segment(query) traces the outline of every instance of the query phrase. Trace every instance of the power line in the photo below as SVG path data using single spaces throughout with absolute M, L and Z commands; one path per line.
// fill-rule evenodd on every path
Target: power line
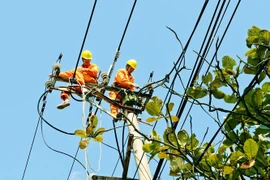
M 226 11 L 228 6 L 226 8 L 224 12 L 223 16 L 220 21 L 219 25 L 217 26 L 219 20 L 219 18 L 221 14 L 223 8 L 224 10 L 225 2 L 224 0 L 223 3 L 221 7 L 214 26 L 212 29 L 212 32 L 210 36 L 206 47 L 205 48 L 204 55 L 200 57 L 206 57 L 205 56 L 208 52 L 209 48 L 212 43 L 210 43 L 212 39 L 211 39 L 215 31 L 215 35 L 217 31 L 217 30 L 214 29 L 218 29 Z M 194 66 L 193 72 L 194 74 L 192 80 L 190 79 L 188 84 L 185 90 L 186 91 L 188 87 L 192 86 L 191 82 L 192 83 L 193 83 L 195 79 L 198 75 L 202 66 L 203 61 L 202 58 L 201 59 L 199 64 Z M 187 98 L 183 98 L 181 102 L 177 113 L 177 116 L 180 118 L 184 110 L 184 108 L 187 102 Z M 157 175 L 160 173 L 161 176 L 162 171 L 160 171 L 161 166 L 164 160 L 162 160 L 164 159 L 160 160 L 159 165 L 158 165 L 153 179 L 158 179 L 156 178 L 161 177 Z M 228 25 L 223 35 L 223 37 L 224 37 L 227 31 L 229 25 Z M 234 15 L 239 4 L 238 4 L 231 18 L 232 19 Z M 173 129 L 175 129 L 178 123 L 174 123 Z M 182 54 L 184 54 L 186 52 L 186 48 L 180 56 L 182 59 Z M 215 53 L 216 54 L 218 49 L 217 48 Z M 177 74 L 176 74 L 175 77 L 179 75 Z M 201 51 L 203 46 L 202 46 L 200 51 Z M 198 61 L 197 59 L 196 64 Z M 228 5 L 230 3 L 229 1 Z M 216 28 L 215 28 L 216 26 L 218 27 Z M 181 58 L 177 59 L 180 60 L 180 59 Z M 207 35 L 206 33 L 206 35 L 205 38 Z M 197 67 L 196 69 L 194 68 Z M 192 76 L 189 77 L 191 78 Z M 204 40 L 203 42 L 205 42 Z M 217 6 L 218 8 L 218 5 Z M 212 23 L 212 20 L 211 21 Z M 231 23 L 231 20 L 230 21 Z M 172 84 L 173 86 L 173 83 Z
M 74 79 L 76 75 L 76 71 L 79 63 L 82 51 L 83 50 L 85 41 L 87 37 L 90 26 L 92 19 L 95 9 L 97 2 L 97 0 L 95 0 L 95 1 L 92 8 L 90 17 L 88 23 L 85 34 L 83 40 L 80 51 L 78 57 L 76 64 L 75 69 L 73 76 L 73 80 Z

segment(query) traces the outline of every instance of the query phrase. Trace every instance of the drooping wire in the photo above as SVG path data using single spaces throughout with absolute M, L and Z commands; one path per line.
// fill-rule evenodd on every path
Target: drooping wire
M 46 98 L 46 96 L 49 91 L 50 90 L 48 90 L 44 92 L 38 101 L 37 108 L 38 113 L 41 119 L 42 120 L 48 125 L 54 129 L 64 134 L 71 135 L 76 135 L 73 133 L 67 132 L 62 130 L 58 128 L 57 128 L 51 124 L 45 119 L 43 118 L 44 104 L 41 111 L 39 111 L 40 107 L 39 106 L 40 103 L 42 98 Z
M 43 140 L 46 146 L 53 151 L 57 153 L 65 155 L 71 158 L 76 161 L 85 169 L 87 168 L 77 159 L 76 158 L 76 157 L 71 156 L 71 155 L 58 150 L 54 149 L 50 146 L 48 144 L 45 139 L 43 128 L 43 123 L 42 122 L 44 121 L 41 121 L 41 131 Z M 88 176 L 89 174 L 89 172 L 87 171 Z

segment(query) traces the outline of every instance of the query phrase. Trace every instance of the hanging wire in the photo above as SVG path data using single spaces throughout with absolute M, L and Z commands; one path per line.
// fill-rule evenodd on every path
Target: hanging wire
M 71 156 L 71 155 L 55 149 L 48 145 L 48 144 L 45 139 L 43 128 L 43 123 L 42 122 L 44 121 L 41 121 L 41 131 L 43 140 L 46 146 L 53 151 L 57 153 L 62 154 L 71 158 L 78 162 L 86 171 L 86 167 L 77 159 L 73 156 Z M 89 172 L 87 171 L 88 176 L 89 174 Z
M 43 94 L 38 101 L 37 108 L 37 110 L 41 120 L 42 120 L 48 125 L 57 131 L 58 131 L 64 134 L 69 135 L 75 135 L 75 133 L 72 133 L 64 131 L 56 127 L 51 124 L 45 119 L 43 117 L 44 105 L 43 103 L 42 109 L 43 110 L 39 111 L 40 107 L 39 105 L 41 102 L 42 98 L 44 98 L 47 94 L 49 91 L 48 89 L 44 94 L 43 92 Z

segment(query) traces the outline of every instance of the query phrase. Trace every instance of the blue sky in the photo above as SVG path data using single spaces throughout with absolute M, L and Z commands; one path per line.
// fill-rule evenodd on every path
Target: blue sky
M 76 64 L 94 1 L 68 1 L 58 0 L 36 1 L 32 0 L 18 1 L 10 0 L 1 2 L 0 9 L 0 16 L 1 28 L 0 32 L 1 46 L 0 55 L 2 71 L 1 105 L 2 123 L 0 127 L 1 137 L 1 150 L 0 179 L 21 179 L 38 119 L 37 103 L 45 88 L 44 84 L 48 79 L 52 67 L 61 52 L 63 56 L 61 64 L 63 71 L 74 68 Z M 115 67 L 114 75 L 117 69 L 124 67 L 126 60 L 133 58 L 138 61 L 138 67 L 134 74 L 137 83 L 141 86 L 147 83 L 150 72 L 154 71 L 153 81 L 156 81 L 163 78 L 171 69 L 181 53 L 181 48 L 173 33 L 166 28 L 167 25 L 176 32 L 184 45 L 189 37 L 204 2 L 195 0 L 186 1 L 174 0 L 148 0 L 146 1 L 137 1 L 136 6 L 120 51 L 120 55 Z M 134 0 L 98 0 L 95 11 L 84 47 L 93 53 L 92 63 L 97 64 L 102 72 L 107 72 L 117 49 Z M 218 56 L 230 55 L 236 59 L 237 54 L 243 58 L 246 51 L 245 40 L 248 28 L 255 25 L 263 29 L 270 29 L 268 18 L 269 0 L 261 0 L 257 1 L 242 1 L 219 51 Z M 28 180 L 41 179 L 67 179 L 72 162 L 72 158 L 52 151 L 45 145 L 39 128 L 34 144 L 24 179 Z M 56 105 L 61 102 L 58 91 L 54 91 L 48 95 L 44 118 L 57 127 L 69 133 L 82 128 L 82 104 L 71 99 L 71 106 L 61 111 L 56 109 Z M 116 151 L 105 146 L 100 149 L 99 144 L 91 141 L 88 150 L 88 159 L 93 169 L 98 169 L 100 152 L 102 157 L 99 172 L 94 172 L 88 167 L 90 173 L 107 176 L 111 176 L 119 155 Z M 58 132 L 44 124 L 43 131 L 46 142 L 53 148 L 74 156 L 79 142 L 79 137 L 65 135 Z M 191 69 L 192 62 L 197 58 L 193 50 L 198 52 L 217 1 L 210 0 L 202 19 L 186 54 L 187 67 Z M 194 132 L 203 135 L 206 128 L 210 126 L 209 139 L 217 127 L 198 109 L 193 111 L 194 127 Z M 85 179 L 85 170 L 76 162 L 69 180 L 78 180 Z M 112 128 L 112 120 L 104 113 L 98 112 L 98 116 L 103 127 L 107 129 Z M 221 37 L 226 23 L 238 1 L 232 0 L 228 12 L 217 35 Z M 104 142 L 115 147 L 115 139 L 112 131 L 104 135 Z M 140 123 L 140 128 L 145 134 L 149 134 L 151 127 Z M 167 91 L 163 89 L 157 89 L 154 94 L 163 98 Z M 135 165 L 133 159 L 130 163 L 130 172 L 129 176 L 133 177 Z M 113 176 L 120 177 L 122 171 L 119 163 Z M 84 165 L 84 152 L 79 150 L 78 158 Z M 153 161 L 149 164 L 153 174 L 157 163 Z M 162 174 L 162 179 L 168 179 L 168 167 Z M 102 106 L 109 108 L 107 103 L 103 101 Z M 180 98 L 174 100 L 177 107 Z M 159 126 L 162 135 L 162 121 Z M 143 119 L 147 118 L 147 114 L 142 114 Z M 178 89 L 181 94 L 183 89 Z

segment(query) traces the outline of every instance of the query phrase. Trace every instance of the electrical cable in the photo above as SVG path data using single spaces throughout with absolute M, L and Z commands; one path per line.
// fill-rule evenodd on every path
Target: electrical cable
M 203 15 L 206 8 L 208 4 L 209 0 L 205 0 L 205 1 L 202 8 L 198 18 L 196 22 L 192 32 L 184 48 L 184 49 L 178 59 L 176 63 L 176 66 L 179 62 L 180 64 L 180 61 L 186 52 L 186 51 L 193 36 Z M 160 171 L 160 169 L 163 163 L 164 159 L 161 159 L 158 164 L 156 168 L 156 170 L 153 177 L 153 180 L 156 180 Z M 173 69 L 172 69 L 169 74 L 170 75 L 173 71 Z
M 117 147 L 120 160 L 123 168 L 124 168 L 124 162 L 121 152 L 118 140 L 116 129 L 115 123 L 113 120 L 113 124 L 114 134 L 115 138 Z
M 62 130 L 58 128 L 57 128 L 51 124 L 45 119 L 44 120 L 42 111 L 43 110 L 39 111 L 39 105 L 41 100 L 45 95 L 46 94 L 50 91 L 48 90 L 43 93 L 38 101 L 37 108 L 38 113 L 41 119 L 48 125 L 54 129 L 64 134 L 71 135 L 75 135 L 75 133 L 70 133 Z
M 41 120 L 40 116 L 36 126 L 33 138 L 31 143 L 30 150 L 28 154 L 28 156 L 26 162 L 26 163 L 22 177 L 22 180 L 23 180 L 26 172 L 27 168 L 30 158 L 33 147 L 37 132 L 39 124 Z M 46 102 L 47 92 L 48 94 L 47 90 L 44 94 L 43 101 Z M 44 103 L 42 108 L 41 113 L 43 114 L 46 104 L 47 103 Z
M 130 22 L 131 18 L 133 14 L 133 12 L 135 8 L 137 1 L 138 0 L 134 0 L 134 1 L 129 17 L 127 22 L 123 33 L 119 44 L 117 50 L 116 54 L 114 58 L 113 62 L 110 67 L 108 71 L 107 79 L 108 83 L 111 77 L 112 72 L 115 64 L 119 56 L 121 46 L 123 42 L 126 32 L 128 28 L 128 26 Z
M 225 9 L 225 11 L 226 11 L 226 10 Z M 226 31 L 225 32 L 226 34 Z M 200 67 L 200 66 L 199 65 L 199 67 Z M 194 77 L 195 77 L 195 76 L 194 75 Z
M 53 151 L 57 153 L 65 155 L 73 159 L 79 163 L 85 170 L 87 168 L 77 159 L 69 154 L 63 152 L 52 148 L 53 147 L 49 146 L 45 139 L 44 133 L 43 130 L 43 123 L 42 122 L 44 121 L 41 121 L 40 125 L 41 123 L 41 131 L 43 140 L 46 146 Z M 87 171 L 88 176 L 89 174 L 89 172 Z
M 84 46 L 88 33 L 92 19 L 95 9 L 97 2 L 97 0 L 95 0 L 95 1 L 92 8 L 90 17 L 88 23 L 87 27 L 83 40 L 82 44 L 78 57 L 77 62 L 75 66 L 74 74 L 73 75 L 73 79 L 75 79 L 77 69 L 79 62 L 81 58 L 80 59 L 82 51 L 84 47 Z
M 194 84 L 193 84 L 197 76 L 198 76 L 204 61 L 205 60 L 201 57 L 205 57 L 207 54 L 209 48 L 210 50 L 210 45 L 209 47 L 210 42 L 214 40 L 212 37 L 214 37 L 213 33 L 214 35 L 215 28 L 219 19 L 219 17 L 222 11 L 223 6 L 224 8 L 225 1 L 223 0 L 223 4 L 222 4 L 218 15 L 211 31 L 210 35 L 208 36 L 208 34 L 210 31 L 212 24 L 213 21 L 214 23 L 214 19 L 218 9 L 220 1 L 219 1 L 213 14 L 212 18 L 208 27 L 207 32 L 204 38 L 202 45 L 200 49 L 199 54 L 203 51 L 203 55 L 201 56 L 197 56 L 196 62 L 195 64 L 191 75 L 185 89 L 185 93 L 186 93 L 188 88 L 194 86 Z M 185 108 L 188 101 L 187 100 L 189 99 L 185 98 L 181 101 L 178 111 L 177 114 L 178 114 L 180 118 L 182 114 L 184 109 Z M 185 121 L 188 116 L 188 114 L 187 114 L 185 119 L 182 124 L 182 127 L 180 128 L 183 128 Z M 174 127 L 175 129 L 178 124 L 179 123 L 176 123 L 175 122 Z M 191 111 L 192 106 L 191 104 L 190 109 Z M 206 40 L 207 41 L 206 46 L 205 44 Z M 207 38 L 208 37 L 208 41 Z M 203 47 L 205 46 L 205 48 Z M 204 52 L 203 50 L 204 49 Z
M 79 147 L 78 145 L 76 152 L 71 166 L 70 169 L 67 179 L 68 180 L 69 180 L 71 174 L 76 160 L 75 160 L 77 157 L 79 151 Z

